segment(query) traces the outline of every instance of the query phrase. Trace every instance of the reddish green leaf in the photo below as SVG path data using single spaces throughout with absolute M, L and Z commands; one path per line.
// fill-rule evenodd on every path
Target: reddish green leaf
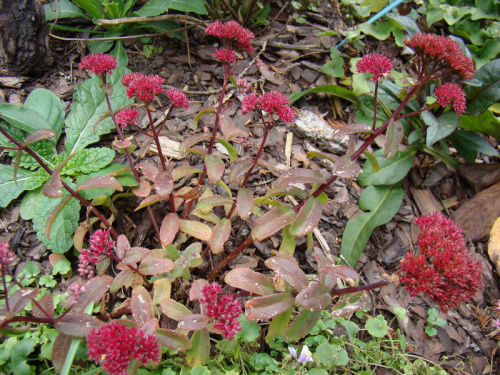
M 327 274 L 341 279 L 348 282 L 352 286 L 356 285 L 356 284 L 359 279 L 359 274 L 352 268 L 346 265 L 330 265 L 320 269 L 320 274 Z
M 148 292 L 144 287 L 140 286 L 136 286 L 133 290 L 130 304 L 133 316 L 135 321 L 141 326 L 149 320 L 154 318 L 153 313 L 153 305 L 152 300 Z
M 186 363 L 189 367 L 193 367 L 197 365 L 205 363 L 210 357 L 210 349 L 211 347 L 210 342 L 210 338 L 209 334 L 208 329 L 202 329 L 194 332 L 191 339 L 192 347 L 186 354 Z
M 291 235 L 298 236 L 303 236 L 317 227 L 318 223 L 321 218 L 322 212 L 322 205 L 320 201 L 316 198 L 310 197 L 307 201 L 305 205 L 303 205 L 293 222 L 290 224 L 289 231 Z
M 239 267 L 234 269 L 227 273 L 224 279 L 227 284 L 235 288 L 241 289 L 257 295 L 272 295 L 275 291 L 275 287 L 271 280 L 265 276 L 247 267 Z
M 366 124 L 360 123 L 350 123 L 335 131 L 335 135 L 338 137 L 351 134 L 360 133 L 372 133 L 371 126 Z
M 174 240 L 179 230 L 180 226 L 179 218 L 176 213 L 168 213 L 164 218 L 161 225 L 160 232 L 160 241 L 163 246 L 167 246 L 171 244 Z
M 245 313 L 248 318 L 255 321 L 260 320 L 267 320 L 272 318 L 277 315 L 282 313 L 290 308 L 293 304 L 293 300 L 290 293 L 286 292 L 287 293 L 281 293 L 260 297 L 253 298 L 245 303 Z
M 218 254 L 224 250 L 224 245 L 229 238 L 231 231 L 231 222 L 229 219 L 223 218 L 216 224 L 214 228 L 209 242 L 212 254 Z
M 160 306 L 163 313 L 170 318 L 174 320 L 179 321 L 183 316 L 187 315 L 191 315 L 192 313 L 186 306 L 170 298 L 166 298 L 160 301 Z
M 308 280 L 304 272 L 302 271 L 294 257 L 288 254 L 284 253 L 277 256 L 270 258 L 265 261 L 266 266 L 276 272 L 277 275 L 296 290 L 300 291 L 308 286 Z
M 203 213 L 208 213 L 212 211 L 213 207 L 218 206 L 225 205 L 229 205 L 233 204 L 233 200 L 230 198 L 217 195 L 213 195 L 215 196 L 211 196 L 204 198 L 200 199 L 197 205 L 196 204 L 196 209 L 202 212 Z
M 122 263 L 126 264 L 133 265 L 141 261 L 142 260 L 151 253 L 151 250 L 145 248 L 139 247 L 134 247 L 129 249 L 122 260 Z
M 240 185 L 243 181 L 244 176 L 252 165 L 253 163 L 251 159 L 249 158 L 243 158 L 231 165 L 231 170 L 229 174 L 229 183 L 234 183 Z
M 172 192 L 174 184 L 171 172 L 169 171 L 162 171 L 157 174 L 155 180 L 155 189 L 157 193 L 160 197 L 166 197 Z
M 184 335 L 178 332 L 172 330 L 160 328 L 156 330 L 155 335 L 158 342 L 162 345 L 170 349 L 181 352 L 191 349 L 191 341 Z
M 268 332 L 265 339 L 268 341 L 274 338 L 281 336 L 285 331 L 292 317 L 292 308 L 289 309 L 274 317 L 269 325 Z
M 282 196 L 291 195 L 296 196 L 302 199 L 306 199 L 309 195 L 306 191 L 297 187 L 291 185 L 287 186 L 278 188 L 273 188 L 268 191 L 265 196 L 266 199 L 269 198 L 276 196 Z
M 307 311 L 303 310 L 296 316 L 294 320 L 285 333 L 285 340 L 289 342 L 293 341 L 297 341 L 306 336 L 309 332 L 314 326 L 320 317 L 322 311 Z
M 332 298 L 329 293 L 331 289 L 327 286 L 321 283 L 314 283 L 309 285 L 300 292 L 297 296 L 295 300 L 295 306 L 302 307 L 306 310 L 313 311 L 321 311 L 326 309 L 332 302 Z
M 208 319 L 205 315 L 201 314 L 192 314 L 188 315 L 181 317 L 178 324 L 178 328 L 183 330 L 196 331 L 203 329 L 208 326 Z
M 311 169 L 299 168 L 295 169 L 291 169 L 282 173 L 274 185 L 275 188 L 286 187 L 290 185 L 290 184 L 301 183 L 305 184 L 310 183 L 323 183 L 327 180 L 318 172 Z
M 151 186 L 148 181 L 144 180 L 141 180 L 138 187 L 131 190 L 136 196 L 140 197 L 145 198 L 149 196 L 151 192 Z
M 180 220 L 180 229 L 185 233 L 191 236 L 204 241 L 209 241 L 212 234 L 212 229 L 207 225 L 203 223 L 195 221 L 187 220 Z
M 73 337 L 60 333 L 59 334 L 53 344 L 51 360 L 52 360 L 52 364 L 57 373 L 61 373 L 67 356 L 68 351 L 73 340 Z
M 159 324 L 158 319 L 154 318 L 152 319 L 151 319 L 142 325 L 140 329 L 143 332 L 147 335 L 153 335 L 159 327 Z
M 334 165 L 332 172 L 340 177 L 345 178 L 353 178 L 359 175 L 361 169 L 359 165 L 356 161 L 352 161 L 348 155 L 343 155 L 345 156 L 340 157 L 338 161 Z
M 50 317 L 54 317 L 54 306 L 53 295 L 50 293 L 41 297 L 37 302 Z M 34 304 L 32 310 L 33 317 L 34 316 L 40 318 L 46 318 L 47 316 L 40 310 L 38 306 Z
M 136 211 L 143 208 L 158 202 L 168 199 L 170 197 L 161 197 L 160 195 L 156 194 L 154 194 L 144 199 L 140 204 L 134 211 Z
M 331 309 L 330 314 L 334 317 L 341 317 L 349 315 L 369 305 L 370 299 L 368 293 L 364 292 L 359 292 L 341 296 L 340 298 Z
M 202 173 L 202 170 L 196 167 L 187 165 L 181 165 L 173 170 L 172 172 L 172 176 L 174 181 L 177 181 L 184 177 L 188 176 L 192 174 Z
M 207 173 L 209 180 L 212 184 L 215 184 L 221 179 L 225 169 L 225 163 L 216 155 L 211 154 L 205 156 L 205 165 L 207 169 Z
M 68 194 L 67 196 L 63 198 L 59 204 L 50 212 L 45 223 L 44 232 L 44 233 L 48 240 L 50 240 L 50 234 L 52 226 L 57 216 L 69 202 L 73 197 L 72 196 Z
M 292 208 L 283 205 L 283 206 L 274 207 L 268 212 L 264 215 L 255 221 L 253 229 L 251 233 L 252 238 L 258 241 L 261 241 L 276 233 L 280 230 L 285 226 L 293 221 L 296 216 L 295 212 Z
M 125 286 L 127 287 L 131 285 L 133 279 L 138 275 L 134 274 L 131 270 L 127 268 L 119 272 L 114 278 L 112 283 L 110 287 L 110 293 L 115 293 L 121 288 Z
M 123 191 L 121 184 L 115 178 L 108 176 L 99 176 L 83 181 L 76 189 L 77 192 L 90 189 L 105 188 L 112 189 L 118 191 Z
M 116 252 L 117 256 L 121 261 L 126 255 L 130 249 L 130 244 L 126 236 L 124 235 L 119 235 L 116 242 Z
M 43 194 L 48 197 L 53 198 L 58 198 L 62 196 L 62 190 L 61 192 L 62 185 L 63 187 L 60 173 L 65 164 L 75 156 L 75 154 L 71 154 L 54 169 L 49 180 L 45 184 L 42 189 Z
M 69 336 L 76 337 L 84 338 L 89 334 L 91 330 L 97 328 L 104 323 L 92 316 L 85 313 L 75 313 L 71 312 L 58 319 L 54 326 L 55 329 L 64 334 Z
M 144 162 L 140 162 L 137 166 L 143 173 L 145 177 L 149 179 L 150 181 L 155 182 L 156 177 L 159 171 L 157 167 L 150 162 L 148 162 L 142 161 Z
M 56 134 L 53 130 L 49 129 L 38 129 L 28 134 L 23 144 L 21 144 L 25 147 L 36 142 L 40 140 L 54 138 L 56 138 Z
M 155 307 L 160 306 L 160 302 L 165 299 L 170 298 L 171 294 L 172 285 L 169 279 L 167 278 L 162 278 L 154 281 L 153 286 L 153 304 Z
M 186 151 L 197 143 L 209 140 L 211 136 L 211 134 L 205 133 L 197 133 L 190 136 L 189 136 L 182 141 L 179 147 L 179 149 L 182 154 L 186 153 Z
M 138 268 L 141 273 L 147 275 L 156 275 L 168 272 L 175 268 L 175 263 L 169 259 L 163 258 L 164 251 L 161 248 L 160 251 L 152 250 L 149 255 L 144 258 Z
M 83 312 L 87 307 L 91 303 L 97 304 L 103 297 L 109 289 L 110 286 L 113 279 L 110 275 L 105 275 L 103 276 L 96 276 L 89 280 L 86 284 L 86 290 L 82 293 L 78 299 L 73 311 Z
M 387 129 L 386 136 L 386 144 L 384 150 L 384 155 L 386 159 L 390 159 L 395 155 L 402 143 L 404 135 L 404 131 L 403 127 L 401 123 L 397 121 L 396 122 L 391 118 Z
M 189 300 L 192 301 L 200 299 L 202 296 L 202 290 L 204 286 L 208 284 L 208 281 L 204 279 L 198 279 L 192 282 L 189 294 Z
M 24 288 L 15 292 L 9 299 L 10 313 L 16 314 L 25 308 L 26 305 L 39 294 L 39 290 L 32 288 Z
M 237 193 L 236 210 L 239 216 L 244 220 L 248 219 L 252 212 L 254 205 L 253 195 L 254 193 L 254 189 L 246 188 L 240 188 Z

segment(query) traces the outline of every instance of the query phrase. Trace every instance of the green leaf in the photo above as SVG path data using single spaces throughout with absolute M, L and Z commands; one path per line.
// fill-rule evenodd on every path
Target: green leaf
M 12 200 L 18 197 L 25 189 L 25 184 L 29 183 L 33 178 L 34 172 L 22 169 L 17 169 L 17 177 L 14 181 L 14 167 L 9 165 L 0 164 L 0 207 L 4 208 L 8 206 Z
M 393 30 L 397 27 L 395 23 L 390 21 L 383 21 L 375 24 L 371 23 L 366 23 L 359 25 L 358 29 L 366 34 L 374 37 L 379 40 L 384 40 L 388 38 Z
M 321 85 L 316 87 L 305 90 L 297 93 L 293 93 L 289 95 L 290 100 L 290 104 L 292 104 L 304 95 L 312 93 L 327 93 L 341 98 L 351 102 L 357 106 L 359 106 L 361 103 L 358 97 L 351 91 L 341 87 L 337 85 Z
M 88 15 L 75 5 L 69 0 L 56 0 L 44 5 L 45 19 L 47 21 L 51 21 L 60 18 L 68 18 L 77 17 L 88 18 Z
M 365 163 L 363 173 L 358 176 L 358 183 L 363 186 L 372 185 L 390 185 L 401 181 L 407 174 L 413 165 L 413 161 L 416 150 L 412 148 L 408 148 L 405 152 L 399 151 L 390 159 L 386 159 L 384 156 L 384 150 L 377 150 L 374 154 L 379 164 L 380 168 L 379 172 L 373 172 L 372 163 Z
M 166 13 L 169 9 L 171 4 L 171 0 L 151 0 L 145 4 L 139 9 L 135 12 L 138 16 L 145 17 L 157 16 L 161 14 Z
M 241 330 L 236 334 L 236 338 L 240 338 L 244 341 L 250 343 L 256 341 L 260 334 L 260 325 L 256 322 L 249 320 L 243 313 L 239 319 L 241 326 Z
M 206 4 L 205 0 L 170 0 L 170 8 L 176 10 L 183 12 L 191 12 L 196 13 L 200 15 L 206 15 L 208 14 L 207 10 L 205 6 Z
M 188 366 L 193 367 L 199 364 L 205 363 L 210 357 L 210 338 L 209 333 L 207 328 L 202 329 L 194 332 L 191 340 L 192 344 L 192 348 L 186 353 L 186 362 Z
M 117 62 L 118 66 L 125 68 L 127 67 L 128 63 L 128 58 L 127 54 L 124 49 L 123 44 L 121 40 L 117 40 L 116 43 L 115 47 L 110 53 L 111 55 L 116 57 Z
M 49 215 L 60 202 L 65 198 L 65 194 L 63 197 L 55 199 L 42 196 L 39 205 L 39 210 L 33 218 L 33 229 L 37 232 L 37 236 L 47 248 L 51 249 L 56 253 L 64 253 L 72 247 L 73 241 L 72 237 L 78 226 L 80 215 L 80 202 L 73 197 L 59 213 L 53 222 L 50 234 L 50 240 L 46 238 L 44 234 L 45 230 L 45 225 Z
M 384 316 L 379 314 L 377 317 L 373 318 L 374 317 L 370 318 L 366 321 L 365 327 L 369 334 L 375 337 L 381 338 L 385 336 L 388 332 L 388 324 Z
M 480 114 L 486 110 L 492 105 L 500 100 L 500 59 L 497 59 L 490 62 L 478 70 L 474 76 L 474 79 L 482 82 L 482 86 L 467 86 L 464 90 L 467 96 L 467 107 L 465 115 L 476 115 Z
M 81 173 L 86 174 L 98 171 L 110 164 L 113 160 L 115 156 L 115 151 L 110 148 L 102 147 L 100 148 L 91 148 L 80 150 L 62 169 L 61 173 L 65 175 L 75 175 Z
M 46 119 L 50 127 L 56 134 L 55 140 L 59 139 L 64 122 L 64 110 L 62 102 L 53 92 L 42 88 L 38 88 L 31 92 L 25 102 L 24 106 L 39 113 L 45 119 Z
M 253 229 L 251 233 L 252 238 L 258 241 L 261 241 L 274 234 L 280 230 L 286 225 L 291 223 L 296 216 L 297 215 L 293 209 L 287 206 L 279 206 L 277 207 L 273 207 L 271 210 L 255 221 Z
M 285 333 L 285 341 L 295 341 L 299 340 L 307 335 L 317 322 L 321 315 L 321 311 L 308 311 L 302 310 L 295 318 Z
M 347 365 L 348 361 L 348 355 L 345 349 L 337 345 L 333 345 L 328 343 L 321 343 L 317 347 L 313 357 L 316 363 L 321 366 L 332 370 L 336 366 L 343 366 Z
M 500 119 L 494 115 L 491 110 L 485 110 L 482 114 L 478 115 L 464 115 L 460 116 L 460 120 L 458 126 L 460 128 L 466 129 L 468 130 L 481 132 L 492 136 L 498 140 L 500 140 Z
M 95 18 L 106 18 L 106 13 L 103 7 L 103 2 L 94 0 L 72 0 L 73 2 L 85 11 L 90 15 Z
M 55 275 L 59 274 L 64 275 L 68 274 L 71 270 L 71 263 L 66 259 L 61 259 L 57 261 L 52 270 L 52 275 Z
M 355 266 L 374 228 L 384 224 L 391 220 L 397 212 L 402 202 L 404 195 L 404 191 L 399 183 L 388 186 L 368 186 L 362 194 L 359 200 L 359 207 L 368 212 L 360 214 L 348 221 L 343 234 L 341 248 L 341 254 L 347 261 L 349 266 Z
M 93 75 L 92 77 L 75 88 L 75 92 L 73 97 L 74 101 L 71 111 L 66 120 L 66 139 L 65 143 L 66 151 L 70 154 L 75 153 L 83 149 L 88 145 L 99 141 L 100 135 L 108 133 L 116 127 L 109 116 L 99 122 L 102 116 L 108 114 L 108 109 L 99 76 Z M 118 67 L 108 79 L 113 86 L 113 93 L 110 99 L 113 110 L 119 109 L 129 104 L 133 103 L 133 100 L 126 98 L 125 89 L 120 82 L 122 75 L 131 71 L 122 67 Z
M 498 152 L 493 146 L 476 133 L 464 130 L 457 130 L 448 137 L 448 140 L 450 140 L 456 148 L 460 155 L 465 159 L 470 162 L 474 162 L 476 158 L 478 152 L 491 156 L 497 156 Z
M 456 129 L 459 119 L 459 118 L 454 111 L 449 111 L 437 118 L 431 113 L 427 111 L 420 114 L 425 123 L 429 126 L 427 130 L 426 139 L 426 143 L 428 147 L 439 141 L 444 138 L 450 134 Z
M 29 191 L 24 197 L 21 202 L 20 211 L 21 217 L 25 220 L 31 220 L 39 211 L 40 204 L 43 196 L 42 189 L 38 188 L 35 190 Z
M 20 106 L 8 103 L 0 103 L 0 116 L 7 122 L 12 125 L 29 133 L 39 129 L 50 129 L 51 127 L 47 120 L 43 117 L 41 117 L 41 114 L 34 110 L 25 106 Z

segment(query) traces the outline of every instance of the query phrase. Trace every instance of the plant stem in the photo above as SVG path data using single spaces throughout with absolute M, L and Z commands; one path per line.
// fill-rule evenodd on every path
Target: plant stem
M 110 231 L 114 238 L 118 238 L 118 234 L 105 217 L 89 202 L 78 193 L 71 188 L 65 181 L 61 179 L 61 182 L 63 186 L 74 198 L 78 199 L 81 203 L 92 211 L 96 216 Z M 41 159 L 36 152 L 35 152 L 28 147 L 23 147 L 21 143 L 14 138 L 6 131 L 0 126 L 0 132 L 4 135 L 13 143 L 21 149 L 31 155 L 37 162 L 48 174 L 52 176 L 53 172 Z
M 373 116 L 372 131 L 375 131 L 376 126 L 377 114 L 377 109 L 378 105 L 377 102 L 378 88 L 379 84 L 379 80 L 377 79 L 375 83 L 374 97 L 373 108 L 374 113 Z

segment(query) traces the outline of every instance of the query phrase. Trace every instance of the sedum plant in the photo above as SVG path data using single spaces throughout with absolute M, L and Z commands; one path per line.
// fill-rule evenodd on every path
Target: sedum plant
M 370 73 L 375 84 L 374 119 L 372 126 L 362 129 L 370 134 L 353 154 L 338 158 L 329 176 L 304 168 L 290 169 L 280 174 L 269 191 L 260 197 L 248 184 L 258 165 L 269 165 L 262 159 L 267 139 L 277 124 L 294 121 L 295 113 L 287 96 L 275 91 L 260 93 L 242 78 L 235 79 L 239 57 L 253 51 L 252 42 L 254 35 L 235 21 L 216 21 L 206 28 L 207 35 L 220 39 L 221 46 L 214 54 L 222 65 L 224 74 L 219 101 L 214 109 L 200 112 L 194 119 L 210 114 L 213 118 L 212 131 L 190 135 L 181 142 L 180 153 L 197 155 L 201 163 L 193 165 L 170 162 L 163 153 L 160 139 L 165 133 L 164 124 L 168 117 L 189 107 L 188 97 L 179 90 L 163 90 L 160 76 L 118 70 L 113 56 L 93 53 L 82 60 L 80 67 L 94 74 L 86 83 L 94 85 L 102 100 L 104 116 L 117 133 L 116 148 L 126 156 L 132 186 L 130 203 L 136 210 L 147 209 L 158 242 L 153 249 L 131 245 L 129 239 L 113 225 L 111 204 L 102 212 L 96 208 L 97 200 L 90 201 L 83 196 L 88 189 L 111 189 L 120 192 L 124 187 L 112 173 L 89 178 L 78 185 L 66 179 L 63 170 L 75 156 L 71 153 L 52 168 L 36 152 L 36 143 L 53 138 L 50 129 L 37 129 L 29 134 L 11 134 L 16 123 L 1 113 L 9 125 L 0 126 L 0 131 L 11 143 L 10 150 L 30 155 L 48 175 L 39 192 L 56 203 L 45 224 L 45 233 L 49 233 L 68 202 L 75 200 L 88 208 L 85 220 L 75 232 L 74 242 L 79 253 L 78 273 L 83 281 L 67 290 L 70 308 L 54 317 L 51 294 L 36 300 L 37 290 L 23 287 L 10 272 L 12 257 L 7 244 L 1 244 L 2 278 L 5 297 L 0 316 L 0 329 L 5 333 L 28 329 L 27 322 L 51 324 L 60 332 L 53 346 L 53 364 L 58 372 L 67 367 L 72 337 L 86 337 L 89 358 L 102 365 L 110 374 L 135 373 L 139 367 L 156 368 L 163 349 L 184 353 L 186 365 L 193 367 L 206 363 L 210 358 L 212 338 L 235 339 L 245 320 L 238 319 L 242 312 L 252 321 L 271 321 L 265 332 L 267 341 L 280 337 L 289 342 L 297 341 L 308 335 L 325 310 L 335 317 L 346 316 L 364 307 L 368 300 L 366 292 L 386 285 L 388 281 L 360 286 L 358 273 L 352 267 L 357 261 L 356 253 L 343 253 L 350 264 L 340 264 L 321 254 L 314 254 L 318 273 L 312 281 L 303 271 L 294 256 L 297 237 L 307 237 L 309 252 L 313 243 L 312 232 L 318 224 L 326 197 L 325 191 L 338 177 L 353 178 L 361 171 L 356 161 L 364 152 L 370 162 L 358 179 L 373 182 L 360 199 L 360 208 L 369 207 L 389 191 L 402 197 L 398 179 L 389 188 L 375 185 L 381 169 L 414 154 L 414 151 L 397 151 L 402 136 L 396 124 L 410 117 L 451 107 L 452 115 L 457 116 L 464 111 L 464 94 L 459 84 L 440 80 L 474 76 L 474 66 L 449 39 L 425 34 L 412 37 L 407 43 L 416 50 L 416 79 L 408 88 L 400 104 L 379 127 L 376 121 L 378 84 L 393 66 L 383 55 L 367 55 L 357 69 Z M 421 218 L 423 236 L 432 236 L 435 225 L 455 235 L 453 242 L 440 237 L 428 243 L 419 242 L 420 254 L 409 254 L 402 270 L 401 283 L 408 285 L 411 294 L 425 292 L 444 309 L 454 308 L 472 296 L 480 286 L 480 266 L 463 247 L 463 239 L 449 221 L 438 218 Z M 239 158 L 234 142 L 248 143 L 248 136 L 228 121 L 225 112 L 233 102 L 225 100 L 232 82 L 238 92 L 242 113 L 254 113 L 255 125 L 263 128 L 262 139 L 250 154 Z M 226 266 L 254 243 L 281 234 L 281 245 L 264 263 L 267 269 L 259 272 L 247 267 L 237 267 L 225 273 Z M 123 131 L 127 126 L 134 127 L 156 144 L 160 162 L 157 166 L 150 161 L 135 162 L 133 152 L 138 143 L 125 138 Z M 431 81 L 435 83 L 436 102 L 414 110 L 412 100 L 426 92 Z M 365 151 L 387 129 L 386 153 L 371 155 Z M 250 234 L 233 248 L 227 245 L 243 222 L 251 228 Z M 159 97 L 166 105 L 165 115 L 157 123 L 152 119 Z M 84 147 L 83 135 L 74 139 L 68 129 L 67 141 Z M 361 214 L 359 220 L 368 217 L 366 226 L 380 224 L 380 217 L 373 221 L 371 214 Z M 149 123 L 145 130 L 137 126 L 137 118 L 142 113 Z M 289 195 L 301 201 L 293 208 L 282 199 Z M 298 358 L 303 362 L 310 362 L 311 353 L 306 348 Z M 82 312 L 91 305 L 99 305 L 99 315 Z M 23 310 L 30 301 L 37 307 L 31 314 L 23 315 Z M 157 217 L 151 206 L 164 203 L 161 217 Z M 358 233 L 351 241 L 366 242 L 366 233 Z M 447 261 L 452 251 L 462 254 L 455 262 Z M 187 186 L 177 187 L 183 177 L 192 177 Z M 122 97 L 121 105 L 111 99 L 118 94 Z M 466 279 L 476 281 L 466 286 L 459 282 Z M 83 107 L 92 97 L 81 97 Z M 117 301 L 117 295 L 127 298 L 120 305 Z M 87 139 L 98 139 L 98 135 L 89 133 Z M 436 276 L 427 280 L 421 273 Z M 217 142 L 226 153 L 218 152 Z M 88 247 L 83 246 L 89 232 Z M 111 296 L 108 304 L 102 297 Z

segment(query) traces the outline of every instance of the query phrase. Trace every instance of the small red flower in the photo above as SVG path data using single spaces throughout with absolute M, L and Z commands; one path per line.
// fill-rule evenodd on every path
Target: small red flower
M 405 40 L 405 44 L 409 47 L 413 49 L 417 57 L 419 68 L 424 73 L 431 64 L 435 70 L 448 69 L 454 74 L 458 75 L 466 79 L 471 79 L 475 73 L 475 69 L 473 60 L 464 55 L 458 43 L 449 38 L 432 34 L 422 33 L 416 33 L 409 39 Z
M 83 249 L 79 256 L 79 266 L 78 271 L 81 276 L 86 276 L 90 279 L 93 275 L 93 268 L 99 261 L 101 257 L 109 257 L 113 252 L 114 241 L 110 239 L 109 230 L 96 230 L 91 236 L 89 242 L 89 248 Z
M 8 266 L 14 261 L 15 257 L 14 253 L 10 250 L 10 246 L 8 242 L 0 242 L 0 273 L 3 272 L 3 266 Z
M 239 89 L 239 90 L 241 93 L 245 93 L 249 91 L 251 89 L 251 85 L 250 84 L 247 80 L 242 78 L 238 78 L 236 81 L 236 84 Z
M 137 72 L 130 72 L 132 73 L 127 73 L 123 75 L 121 81 L 122 85 L 127 86 L 125 87 L 129 86 L 132 81 L 133 81 L 137 79 L 142 78 L 145 76 L 141 73 Z
M 122 126 L 122 128 L 124 128 L 129 124 L 134 125 L 136 124 L 136 120 L 139 112 L 137 109 L 127 108 L 117 113 L 116 118 L 116 122 Z
M 222 336 L 231 340 L 233 339 L 237 331 L 241 331 L 241 326 L 238 319 L 242 312 L 242 307 L 240 301 L 236 300 L 232 294 L 225 294 L 221 296 L 220 294 L 222 290 L 221 286 L 216 283 L 205 284 L 202 290 L 202 297 L 200 301 L 206 310 L 206 316 L 214 320 L 213 328 L 221 331 Z
M 465 93 L 459 85 L 455 83 L 445 83 L 436 89 L 434 93 L 437 98 L 438 103 L 443 107 L 453 106 L 453 108 L 457 115 L 464 113 L 466 108 L 466 100 Z
M 216 36 L 222 39 L 229 41 L 235 40 L 238 48 L 250 52 L 254 50 L 250 43 L 254 38 L 254 34 L 249 30 L 242 26 L 237 22 L 233 20 L 224 23 L 217 21 L 211 24 L 206 27 L 205 32 L 210 35 Z
M 376 81 L 383 78 L 393 67 L 393 65 L 390 59 L 384 55 L 376 53 L 366 54 L 361 60 L 357 61 L 356 67 L 359 73 L 363 73 L 368 72 L 372 74 L 371 81 L 375 82 Z
M 132 358 L 138 360 L 144 366 L 150 361 L 159 363 L 161 354 L 160 347 L 154 335 L 147 335 L 142 331 L 136 327 L 128 327 L 117 322 L 111 322 L 92 330 L 86 338 L 89 358 L 95 361 L 96 364 L 101 363 L 103 368 L 111 375 L 126 375 L 128 366 Z
M 106 73 L 112 74 L 111 70 L 116 68 L 117 66 L 116 58 L 114 56 L 107 54 L 99 53 L 97 54 L 91 54 L 86 56 L 81 62 L 79 66 L 80 70 L 88 70 L 93 73 L 99 75 Z
M 176 107 L 181 107 L 187 110 L 189 106 L 189 102 L 187 97 L 182 91 L 174 89 L 169 89 L 171 90 L 167 90 L 167 94 L 168 98 L 172 101 L 172 105 Z
M 405 285 L 410 294 L 414 296 L 421 292 L 426 293 L 434 302 L 438 303 L 443 311 L 455 308 L 463 302 L 473 297 L 482 284 L 482 268 L 480 263 L 473 259 L 466 247 L 465 240 L 460 228 L 451 220 L 440 213 L 434 213 L 416 218 L 417 225 L 422 229 L 418 238 L 419 254 L 408 252 L 401 266 L 402 275 L 401 283 Z
M 164 79 L 157 75 L 153 75 L 147 76 L 142 75 L 125 81 L 128 85 L 126 93 L 129 98 L 136 97 L 136 99 L 147 103 L 151 101 L 156 95 L 160 94 L 164 89 L 160 86 L 164 83 Z
M 241 103 L 241 106 L 243 114 L 245 114 L 255 109 L 256 107 L 257 102 L 258 98 L 255 94 L 251 94 L 244 97 Z
M 227 49 L 219 49 L 215 51 L 215 57 L 219 60 L 228 63 L 230 63 L 238 60 L 233 50 Z
M 86 285 L 84 284 L 83 283 L 81 279 L 78 279 L 78 280 L 72 283 L 68 288 L 67 293 L 67 297 L 64 305 L 68 307 L 76 305 L 81 294 L 85 292 L 86 290 Z
M 287 96 L 277 91 L 271 91 L 269 92 L 258 96 L 254 94 L 247 95 L 242 101 L 242 112 L 245 114 L 252 110 L 257 109 L 263 110 L 269 114 L 276 114 L 282 121 L 289 122 L 295 120 L 295 114 L 292 108 L 288 105 L 289 99 Z

